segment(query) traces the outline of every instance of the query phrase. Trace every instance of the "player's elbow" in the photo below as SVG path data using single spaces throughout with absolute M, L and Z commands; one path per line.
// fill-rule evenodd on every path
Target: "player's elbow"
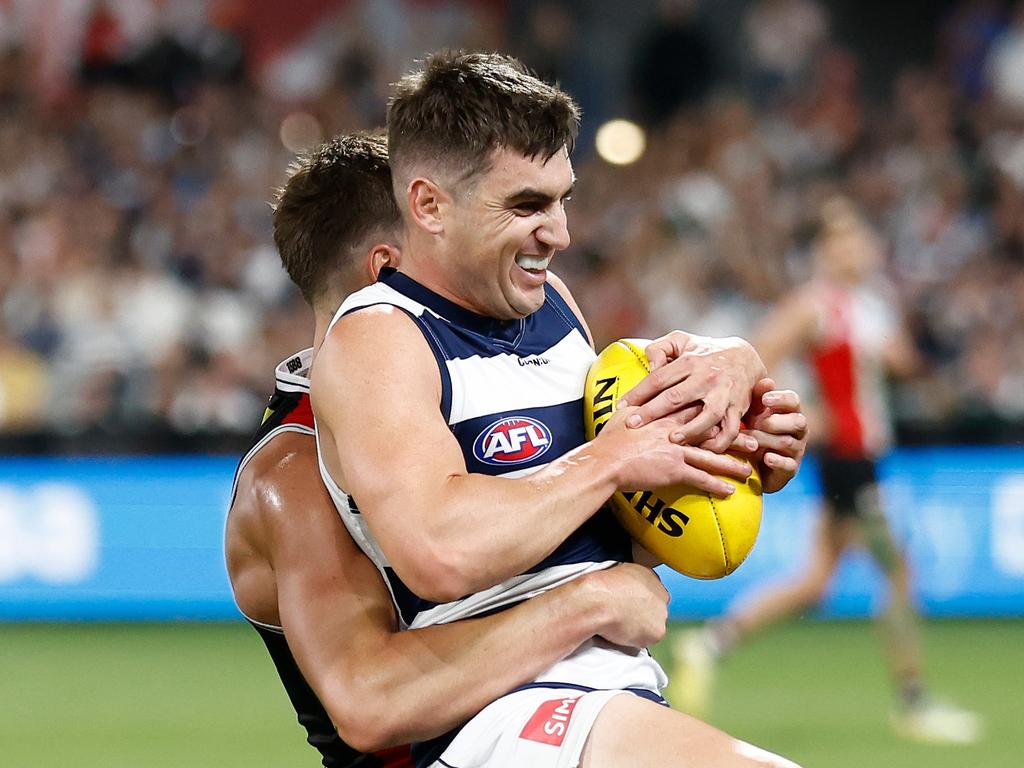
M 445 603 L 457 600 L 477 590 L 479 581 L 472 564 L 466 559 L 450 551 L 429 556 L 422 556 L 422 549 L 421 556 L 406 564 L 392 563 L 399 577 L 412 592 L 423 599 L 439 603 Z
M 449 537 L 421 534 L 392 555 L 391 564 L 402 581 L 414 594 L 423 599 L 439 603 L 449 602 L 494 585 L 490 578 L 486 561 L 462 543 Z
M 335 707 L 331 713 L 339 738 L 359 752 L 370 753 L 405 743 L 400 728 L 401 724 L 388 712 L 386 707 L 370 705 L 372 701 L 388 702 L 388 697 L 382 697 L 379 692 L 374 696 L 357 699 L 353 698 L 349 704 L 339 709 Z

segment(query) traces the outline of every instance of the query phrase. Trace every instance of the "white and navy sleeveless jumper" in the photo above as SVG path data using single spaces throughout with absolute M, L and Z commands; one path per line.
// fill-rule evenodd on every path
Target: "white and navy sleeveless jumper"
M 483 317 L 459 306 L 394 270 L 383 270 L 380 281 L 348 297 L 333 320 L 367 307 L 384 304 L 403 309 L 421 330 L 437 361 L 442 385 L 441 411 L 459 444 L 469 472 L 512 478 L 532 473 L 583 443 L 583 394 L 586 374 L 595 356 L 579 319 L 555 289 L 545 285 L 546 301 L 538 311 L 520 320 L 501 321 Z M 601 510 L 546 558 L 528 571 L 491 588 L 442 605 L 418 597 L 399 579 L 361 516 L 355 501 L 339 487 L 321 461 L 321 473 L 341 516 L 357 543 L 379 568 L 392 594 L 403 628 L 418 628 L 494 612 L 590 572 L 630 559 L 631 541 L 610 515 Z M 540 676 L 534 685 L 584 688 L 637 688 L 655 692 L 666 683 L 663 672 L 646 652 L 631 653 L 594 640 Z

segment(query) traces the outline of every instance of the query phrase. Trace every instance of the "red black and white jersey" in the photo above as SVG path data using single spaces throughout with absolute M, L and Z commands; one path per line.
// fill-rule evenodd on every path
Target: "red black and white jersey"
M 282 628 L 255 621 L 246 617 L 262 639 L 272 659 L 299 721 L 306 729 L 308 743 L 319 751 L 325 768 L 412 768 L 409 747 L 398 747 L 367 755 L 358 751 L 342 741 L 328 714 L 302 674 L 288 645 Z M 310 449 L 314 450 L 314 424 L 309 395 L 309 373 L 314 350 L 307 349 L 288 358 L 277 367 L 275 390 L 269 401 L 258 428 L 236 471 L 235 484 L 239 474 L 253 456 L 276 436 L 286 432 L 296 432 L 310 436 Z
M 241 471 L 258 451 L 277 435 L 286 432 L 296 432 L 315 437 L 314 419 L 309 394 L 310 381 L 309 374 L 313 356 L 313 348 L 308 348 L 289 357 L 278 365 L 275 372 L 275 388 L 264 411 L 260 424 L 253 437 L 235 472 L 235 485 Z
M 832 455 L 847 458 L 876 458 L 888 448 L 892 441 L 891 422 L 886 387 L 885 347 L 899 330 L 898 320 L 882 289 L 866 284 L 850 288 L 823 283 L 813 295 L 817 305 L 818 329 L 809 357 L 816 378 L 826 426 L 825 450 Z

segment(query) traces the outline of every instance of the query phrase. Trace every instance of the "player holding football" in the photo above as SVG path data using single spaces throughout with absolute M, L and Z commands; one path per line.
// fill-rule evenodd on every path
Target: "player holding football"
M 835 198 L 824 207 L 822 231 L 815 244 L 816 276 L 785 299 L 762 326 L 772 330 L 756 343 L 769 367 L 799 353 L 806 357 L 816 376 L 821 402 L 819 463 L 823 493 L 821 517 L 811 557 L 801 574 L 793 581 L 737 600 L 723 618 L 709 622 L 704 629 L 680 636 L 676 650 L 679 665 L 674 676 L 678 705 L 694 714 L 706 711 L 717 660 L 765 626 L 814 606 L 821 600 L 843 553 L 855 545 L 864 545 L 886 577 L 890 604 L 880 617 L 887 659 L 897 698 L 890 719 L 897 732 L 911 739 L 940 743 L 972 743 L 981 733 L 978 715 L 929 698 L 922 678 L 920 646 L 906 560 L 891 531 L 883 511 L 876 474 L 876 461 L 890 445 L 891 437 L 884 389 L 886 373 L 907 374 L 916 366 L 916 354 L 878 277 L 882 254 L 878 240 L 847 201 Z
M 361 135 L 335 138 L 300 160 L 280 193 L 274 216 L 275 241 L 287 270 L 315 311 L 315 346 L 284 361 L 277 369 L 277 388 L 252 445 L 239 465 L 226 531 L 226 558 L 237 603 L 264 641 L 311 744 L 320 751 L 324 766 L 410 766 L 408 747 L 385 747 L 439 734 L 464 721 L 496 697 L 529 680 L 596 634 L 623 645 L 644 645 L 658 640 L 664 632 L 667 594 L 651 570 L 632 564 L 589 574 L 506 611 L 475 620 L 398 634 L 390 593 L 375 566 L 354 546 L 321 482 L 317 466 L 307 380 L 313 354 L 343 296 L 369 283 L 383 265 L 398 264 L 401 233 L 383 137 Z M 715 345 L 706 339 L 703 359 Z M 700 362 L 690 372 L 699 376 Z
M 569 156 L 579 115 L 568 95 L 529 76 L 517 62 L 496 54 L 442 54 L 429 57 L 424 71 L 403 79 L 389 109 L 389 146 L 396 194 L 405 226 L 401 271 L 385 270 L 378 282 L 346 299 L 327 333 L 312 374 L 322 477 L 350 532 L 388 580 L 403 626 L 414 629 L 463 620 L 533 599 L 562 584 L 630 559 L 630 541 L 600 508 L 614 490 L 682 483 L 723 496 L 731 487 L 710 473 L 746 477 L 747 464 L 686 444 L 723 419 L 724 411 L 691 417 L 672 411 L 704 397 L 690 377 L 663 373 L 664 392 L 643 407 L 623 408 L 595 440 L 584 446 L 580 413 L 584 376 L 594 357 L 586 328 L 568 291 L 547 269 L 553 255 L 568 245 L 564 205 L 574 182 Z M 413 746 L 417 766 L 737 766 L 793 765 L 662 706 L 663 671 L 645 650 L 595 638 L 446 736 Z M 759 362 L 730 376 L 729 417 L 716 438 L 729 447 L 762 369 Z
M 277 388 L 252 446 L 240 464 L 226 529 L 226 557 L 236 602 L 265 642 L 311 744 L 321 752 L 324 766 L 409 766 L 409 748 L 383 748 L 442 733 L 475 713 L 494 698 L 529 679 L 597 633 L 620 643 L 655 642 L 664 634 L 667 596 L 657 577 L 646 568 L 631 565 L 592 575 L 510 610 L 474 621 L 398 634 L 390 594 L 373 564 L 354 546 L 319 478 L 308 390 L 312 348 L 292 356 L 277 368 Z M 383 137 L 360 135 L 335 139 L 301 160 L 280 193 L 274 216 L 274 237 L 285 266 L 315 311 L 315 349 L 343 295 L 369 283 L 382 265 L 397 262 L 400 231 Z M 357 750 L 383 750 L 372 756 Z

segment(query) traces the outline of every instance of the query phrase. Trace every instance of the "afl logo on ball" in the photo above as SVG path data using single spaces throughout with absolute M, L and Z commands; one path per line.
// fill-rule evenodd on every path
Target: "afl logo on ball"
M 473 450 L 475 457 L 482 462 L 492 465 L 511 465 L 523 463 L 537 458 L 550 448 L 552 439 L 551 433 L 547 426 L 538 420 L 526 417 L 509 417 L 495 422 L 485 429 L 475 440 Z

